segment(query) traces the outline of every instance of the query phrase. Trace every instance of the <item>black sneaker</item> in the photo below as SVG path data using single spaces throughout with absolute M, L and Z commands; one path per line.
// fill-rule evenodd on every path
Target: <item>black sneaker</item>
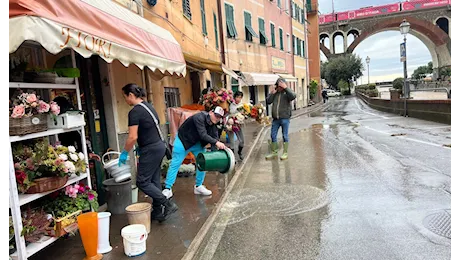
M 169 199 L 163 204 L 164 206 L 164 210 L 163 214 L 165 219 L 168 219 L 172 214 L 178 210 L 178 208 L 176 204 L 170 199 Z
M 154 221 L 159 221 L 160 223 L 164 221 L 165 221 L 165 217 L 163 213 L 163 206 L 161 205 L 159 206 L 152 206 L 151 216 L 151 220 Z

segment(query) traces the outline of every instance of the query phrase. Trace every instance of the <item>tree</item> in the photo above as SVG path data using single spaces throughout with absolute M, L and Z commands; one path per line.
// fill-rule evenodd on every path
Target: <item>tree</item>
M 316 80 L 313 79 L 310 81 L 309 88 L 310 99 L 312 99 L 316 96 L 318 83 Z
M 350 94 L 349 90 L 350 86 L 349 86 L 348 82 L 344 81 L 345 80 L 340 80 L 338 84 L 339 89 L 342 94 L 344 95 L 348 95 Z
M 362 61 L 360 57 L 353 54 L 346 54 L 322 63 L 323 67 L 321 73 L 325 72 L 324 73 L 324 78 L 328 84 L 332 86 L 337 89 L 339 81 L 342 80 L 346 81 L 347 83 L 351 81 L 353 77 L 358 78 L 362 76 L 363 66 Z
M 416 69 L 414 71 L 411 77 L 418 80 L 426 77 L 426 75 L 433 73 L 433 66 L 432 62 L 430 62 L 426 65 L 420 66 Z

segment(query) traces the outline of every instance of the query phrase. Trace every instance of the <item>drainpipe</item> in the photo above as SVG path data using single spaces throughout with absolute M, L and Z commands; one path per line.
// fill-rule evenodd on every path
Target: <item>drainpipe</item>
M 304 31 L 305 43 L 305 50 L 304 50 L 306 61 L 306 83 L 304 83 L 308 86 L 310 81 L 309 72 L 309 64 L 308 45 L 308 32 L 307 28 L 308 22 L 308 10 L 306 9 L 306 5 L 305 0 L 303 0 L 303 7 L 305 15 Z M 305 93 L 303 90 L 304 95 L 303 100 L 304 104 L 303 104 L 305 108 Z M 308 91 L 307 96 L 307 104 L 308 106 L 309 93 Z M 316 92 L 319 93 L 319 91 Z M 318 85 L 319 87 L 319 82 Z
M 226 64 L 225 59 L 225 49 L 224 34 L 223 27 L 222 12 L 221 5 L 222 1 L 218 0 L 216 0 L 217 4 L 217 12 L 219 28 L 220 48 L 221 60 L 222 64 Z M 227 76 L 224 72 L 223 74 L 223 86 L 225 87 L 227 86 L 226 82 L 227 78 Z

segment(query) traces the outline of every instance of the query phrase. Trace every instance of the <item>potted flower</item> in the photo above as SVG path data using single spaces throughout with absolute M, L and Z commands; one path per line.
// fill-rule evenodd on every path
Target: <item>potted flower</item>
M 47 103 L 34 93 L 29 93 L 23 92 L 10 102 L 9 134 L 12 136 L 17 135 L 22 135 L 45 131 L 48 129 L 47 119 L 47 115 L 51 114 L 55 116 L 59 114 L 60 110 L 59 106 L 55 102 Z
M 218 90 L 217 91 L 212 89 L 206 94 L 202 96 L 202 97 L 199 103 L 200 104 L 204 106 L 206 111 L 211 111 L 214 107 L 219 106 L 221 106 L 227 113 L 229 108 L 229 104 L 233 102 L 233 92 L 232 90 L 228 90 L 224 88 L 222 88 Z
M 67 186 L 65 189 L 51 193 L 49 199 L 45 206 L 45 211 L 53 216 L 53 228 L 49 230 L 49 234 L 53 236 L 59 237 L 72 232 L 78 228 L 76 221 L 77 216 L 82 212 L 86 212 L 92 210 L 97 211 L 99 206 L 97 199 L 97 193 L 86 185 L 82 183 Z
M 13 148 L 13 153 L 15 165 L 16 181 L 18 185 L 18 190 L 22 193 L 39 193 L 57 189 L 65 185 L 69 177 L 73 174 L 78 175 L 85 172 L 87 167 L 85 157 L 83 153 L 77 153 L 75 147 L 71 146 L 67 147 L 63 146 L 58 146 L 54 147 L 46 144 L 43 140 L 31 146 L 19 144 Z

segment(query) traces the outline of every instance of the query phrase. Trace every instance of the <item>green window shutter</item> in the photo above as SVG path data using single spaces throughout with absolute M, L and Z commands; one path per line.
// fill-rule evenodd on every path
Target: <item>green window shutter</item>
M 225 4 L 226 23 L 227 27 L 227 37 L 230 38 L 235 38 L 237 37 L 237 33 L 236 28 L 234 25 L 233 12 L 233 7 L 227 4 Z
M 280 45 L 280 50 L 284 50 L 283 34 L 283 30 L 280 28 L 279 27 L 279 31 Z
M 202 21 L 202 31 L 204 35 L 207 35 L 207 27 L 206 22 L 205 5 L 204 0 L 200 0 L 201 17 Z
M 252 17 L 250 13 L 244 12 L 245 31 L 245 33 L 247 42 L 248 41 L 252 41 L 252 39 L 253 37 L 258 38 L 258 34 L 253 30 L 252 25 Z
M 301 11 L 301 19 L 303 25 L 305 22 L 305 12 L 303 8 Z
M 294 1 L 291 1 L 291 17 L 294 18 L 295 16 L 295 5 Z
M 298 52 L 299 57 L 301 54 L 301 39 L 300 38 L 296 39 L 298 40 L 297 44 Z
M 267 37 L 265 31 L 265 24 L 263 19 L 261 18 L 258 19 L 259 26 L 260 42 L 260 44 L 265 45 L 267 42 Z
M 234 34 L 234 38 L 236 38 L 238 35 L 236 27 L 234 21 L 234 10 L 233 6 L 228 6 L 230 7 L 229 10 L 230 15 L 231 19 L 231 26 Z
M 190 5 L 190 0 L 182 0 L 183 11 L 184 17 L 185 15 L 188 19 L 192 19 L 192 17 Z
M 272 47 L 276 47 L 276 43 L 275 32 L 275 26 L 272 24 L 270 24 L 271 32 L 271 39 Z
M 219 36 L 217 26 L 217 18 L 215 13 L 213 13 L 214 30 L 215 34 L 215 39 L 216 49 L 219 49 Z
M 307 0 L 307 12 L 309 12 L 313 10 L 312 7 L 312 5 L 311 0 Z
M 281 0 L 277 0 L 277 3 L 278 7 L 282 8 L 281 7 Z

